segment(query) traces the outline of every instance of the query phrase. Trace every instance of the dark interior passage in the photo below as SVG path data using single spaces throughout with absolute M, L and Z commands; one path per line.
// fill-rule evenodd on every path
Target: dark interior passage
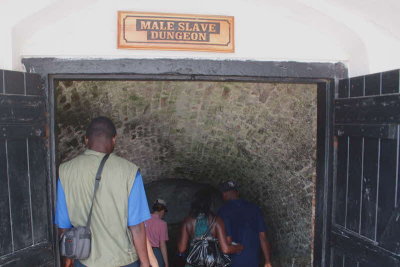
M 101 115 L 110 117 L 116 123 L 118 134 L 116 153 L 136 163 L 141 168 L 145 183 L 168 179 L 185 179 L 216 186 L 221 180 L 234 179 L 241 185 L 241 193 L 243 197 L 258 204 L 263 210 L 273 251 L 274 266 L 310 266 L 312 251 L 315 184 L 316 120 L 317 111 L 316 102 L 317 87 L 313 84 L 252 83 L 225 82 L 140 81 L 61 81 L 56 86 L 56 123 L 58 139 L 58 163 L 70 159 L 84 150 L 83 137 L 87 125 L 91 118 Z
M 166 201 L 168 205 L 168 212 L 164 218 L 164 219 L 168 224 L 169 241 L 167 242 L 168 252 L 170 256 L 170 266 L 174 266 L 175 256 L 177 249 L 176 245 L 179 238 L 181 228 L 181 224 L 185 217 L 189 215 L 192 200 L 194 195 L 200 190 L 207 189 L 207 191 L 211 192 L 213 199 L 211 209 L 214 213 L 217 213 L 219 208 L 222 206 L 223 202 L 220 192 L 215 188 L 208 184 L 200 183 L 189 180 L 181 179 L 163 179 L 146 184 L 145 187 L 149 205 L 151 211 L 152 205 L 156 199 L 160 198 Z

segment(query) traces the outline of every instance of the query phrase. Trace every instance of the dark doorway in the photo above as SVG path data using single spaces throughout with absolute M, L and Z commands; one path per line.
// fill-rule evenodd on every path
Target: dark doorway
M 317 110 L 317 84 L 237 82 L 188 81 L 58 81 L 55 89 L 57 146 L 59 162 L 64 161 L 82 152 L 84 148 L 83 139 L 85 129 L 91 118 L 101 115 L 109 116 L 116 123 L 118 133 L 116 153 L 138 164 L 141 168 L 145 183 L 167 179 L 187 179 L 216 186 L 221 181 L 234 178 L 241 186 L 241 193 L 243 197 L 256 203 L 262 208 L 268 227 L 276 266 L 310 266 L 312 259 L 316 166 Z M 172 206 L 168 208 L 172 213 L 175 208 L 181 208 Z
M 315 219 L 313 261 L 313 266 L 325 266 L 329 257 L 327 253 L 328 230 L 330 226 L 330 203 L 332 172 L 332 138 L 333 130 L 331 126 L 333 116 L 332 103 L 334 92 L 334 78 L 346 77 L 346 68 L 341 64 L 319 63 L 273 62 L 256 62 L 192 60 L 132 60 L 128 59 L 114 60 L 63 60 L 47 58 L 43 59 L 23 59 L 27 70 L 41 73 L 43 78 L 48 84 L 49 101 L 50 129 L 55 129 L 54 96 L 56 84 L 60 81 L 74 81 L 83 80 L 87 81 L 114 80 L 171 81 L 245 82 L 266 83 L 280 83 L 313 84 L 317 85 L 317 133 L 316 178 Z M 50 146 L 51 176 L 55 178 L 56 168 L 55 139 L 54 132 L 50 130 Z

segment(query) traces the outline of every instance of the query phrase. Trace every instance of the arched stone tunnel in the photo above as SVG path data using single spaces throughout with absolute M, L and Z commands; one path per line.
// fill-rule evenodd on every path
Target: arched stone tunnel
M 316 153 L 316 123 L 317 109 L 316 104 L 317 86 L 313 84 L 171 81 L 59 81 L 56 87 L 56 122 L 58 163 L 69 159 L 84 151 L 83 135 L 91 118 L 101 115 L 110 117 L 116 125 L 118 134 L 115 153 L 139 165 L 146 184 L 173 179 L 183 179 L 213 186 L 229 178 L 237 181 L 240 185 L 241 196 L 261 206 L 268 228 L 268 235 L 271 243 L 274 266 L 310 266 L 312 259 L 312 243 L 313 239 Z M 170 213 L 165 220 L 175 223 Z M 170 211 L 176 207 L 169 206 Z

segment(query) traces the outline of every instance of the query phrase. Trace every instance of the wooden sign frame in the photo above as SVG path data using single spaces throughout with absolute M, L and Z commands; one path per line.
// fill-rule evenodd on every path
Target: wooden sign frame
M 144 12 L 118 11 L 118 49 L 146 49 L 171 50 L 222 52 L 230 53 L 234 52 L 234 16 L 228 16 L 195 15 L 187 14 L 152 13 Z

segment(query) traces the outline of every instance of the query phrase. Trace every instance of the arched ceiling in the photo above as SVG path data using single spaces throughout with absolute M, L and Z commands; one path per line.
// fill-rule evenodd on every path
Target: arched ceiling
M 364 19 L 374 24 L 380 28 L 383 32 L 387 32 L 388 34 L 393 36 L 398 39 L 400 38 L 400 20 L 398 16 L 400 8 L 400 1 L 392 0 L 379 1 L 375 0 L 366 0 L 362 1 L 358 0 L 327 0 L 331 3 L 335 3 L 347 9 L 351 12 L 358 15 Z
M 295 259 L 297 266 L 310 266 L 311 254 L 313 197 L 315 188 L 316 166 L 317 86 L 313 84 L 290 84 L 223 82 L 164 81 L 62 81 L 56 87 L 57 149 L 59 162 L 72 158 L 84 150 L 83 139 L 85 128 L 91 118 L 102 115 L 113 119 L 117 129 L 115 153 L 137 164 L 140 168 L 145 183 L 173 179 L 186 179 L 216 186 L 220 181 L 232 179 L 238 182 L 243 197 L 258 204 L 265 213 L 276 261 L 280 261 L 282 266 L 290 266 Z M 191 191 L 178 190 L 173 186 L 163 190 L 163 194 L 179 194 L 182 199 L 189 198 Z

